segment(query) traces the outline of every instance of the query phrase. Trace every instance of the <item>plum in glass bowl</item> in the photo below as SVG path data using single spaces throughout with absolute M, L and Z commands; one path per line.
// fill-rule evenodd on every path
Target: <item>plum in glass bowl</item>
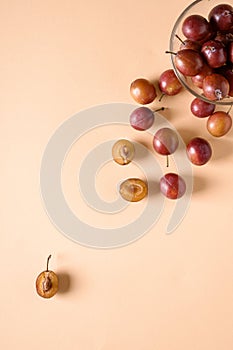
M 176 75 L 185 88 L 196 97 L 208 102 L 220 105 L 233 105 L 233 6 L 228 2 L 221 2 L 221 0 L 197 0 L 192 3 L 180 14 L 173 27 L 170 39 L 169 52 L 171 56 L 172 65 Z

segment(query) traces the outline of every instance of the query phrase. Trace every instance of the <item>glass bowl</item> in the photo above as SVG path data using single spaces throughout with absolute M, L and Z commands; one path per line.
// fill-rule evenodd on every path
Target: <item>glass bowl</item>
M 186 39 L 182 31 L 182 24 L 186 17 L 196 14 L 200 15 L 204 17 L 208 20 L 208 15 L 212 8 L 220 4 L 228 4 L 232 6 L 231 1 L 211 0 L 196 0 L 187 7 L 184 10 L 180 15 L 176 21 L 172 30 L 170 40 L 169 46 L 169 50 L 176 53 L 180 48 L 181 42 L 179 39 L 185 40 Z M 192 94 L 196 97 L 201 99 L 207 102 L 213 103 L 217 105 L 233 105 L 233 96 L 228 96 L 223 99 L 219 100 L 210 100 L 204 96 L 202 89 L 195 86 L 192 81 L 191 77 L 186 77 L 181 73 L 179 71 L 176 67 L 175 62 L 175 55 L 171 54 L 171 60 L 174 71 L 182 85 Z

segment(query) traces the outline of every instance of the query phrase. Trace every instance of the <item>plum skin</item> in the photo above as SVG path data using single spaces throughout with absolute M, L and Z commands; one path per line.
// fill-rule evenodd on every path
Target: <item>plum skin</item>
M 136 109 L 131 113 L 130 118 L 130 125 L 135 129 L 141 131 L 147 130 L 148 129 L 153 125 L 154 121 L 154 113 L 148 108 L 143 106 Z
M 173 173 L 166 173 L 160 180 L 160 190 L 163 195 L 170 199 L 176 199 L 181 198 L 184 194 L 186 190 L 186 184 L 183 178 L 177 174 Z
M 166 155 L 167 156 L 175 152 L 179 144 L 179 140 L 177 135 L 175 131 L 172 129 L 166 127 L 159 129 L 155 134 L 153 140 L 153 146 L 156 152 L 162 155 Z
M 156 90 L 154 86 L 151 82 L 146 79 L 142 78 L 138 78 L 131 83 L 130 87 L 130 91 L 131 95 L 134 99 L 134 100 L 140 104 L 144 105 L 153 102 L 157 95 Z
M 232 120 L 231 116 L 227 113 L 222 111 L 218 111 L 209 116 L 209 117 L 207 121 L 207 129 L 212 136 L 219 137 L 223 136 L 228 133 L 232 126 Z
M 213 113 L 215 109 L 215 105 L 207 102 L 198 98 L 195 98 L 191 103 L 190 108 L 193 115 L 199 118 L 203 118 L 207 117 Z
M 205 164 L 208 162 L 212 155 L 212 149 L 208 141 L 200 137 L 196 137 L 192 139 L 191 139 L 187 145 L 186 148 L 187 155 L 192 164 L 200 166 Z

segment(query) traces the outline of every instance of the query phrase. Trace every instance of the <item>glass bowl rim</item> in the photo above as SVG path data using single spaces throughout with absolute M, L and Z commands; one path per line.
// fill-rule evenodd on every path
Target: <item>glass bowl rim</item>
M 177 69 L 175 63 L 174 55 L 170 53 L 173 69 L 174 71 L 179 80 L 186 90 L 187 90 L 193 95 L 197 98 L 204 100 L 206 102 L 211 103 L 217 105 L 224 105 L 226 106 L 233 105 L 233 97 L 231 97 L 232 101 L 227 101 L 226 98 L 222 100 L 210 100 L 203 95 L 202 95 L 194 90 L 182 79 L 182 75 Z M 169 43 L 169 51 L 173 52 L 174 50 L 174 46 L 173 44 L 177 33 L 177 29 L 179 26 L 186 13 L 197 4 L 201 2 L 203 2 L 203 0 L 195 0 L 195 1 L 188 5 L 181 13 L 176 20 L 171 33 Z

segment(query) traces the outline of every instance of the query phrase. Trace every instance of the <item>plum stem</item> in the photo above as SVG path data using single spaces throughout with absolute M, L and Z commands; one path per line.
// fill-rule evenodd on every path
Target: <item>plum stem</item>
M 169 53 L 175 55 L 177 55 L 177 53 L 170 51 L 165 51 L 165 53 Z
M 46 271 L 50 271 L 48 269 L 49 263 L 50 257 L 51 259 L 51 254 L 50 254 L 47 259 L 47 266 Z
M 227 114 L 229 114 L 232 108 L 232 105 L 231 105 L 227 112 Z
M 166 158 L 167 164 L 166 162 L 166 167 L 169 167 L 169 156 L 167 154 Z
M 165 107 L 161 107 L 161 108 L 154 110 L 153 113 L 154 113 L 165 110 Z
M 165 93 L 162 93 L 159 99 L 159 101 L 160 103 L 163 97 L 164 97 Z
M 185 43 L 180 37 L 180 35 L 179 37 L 176 33 L 175 36 L 184 46 L 185 44 Z

